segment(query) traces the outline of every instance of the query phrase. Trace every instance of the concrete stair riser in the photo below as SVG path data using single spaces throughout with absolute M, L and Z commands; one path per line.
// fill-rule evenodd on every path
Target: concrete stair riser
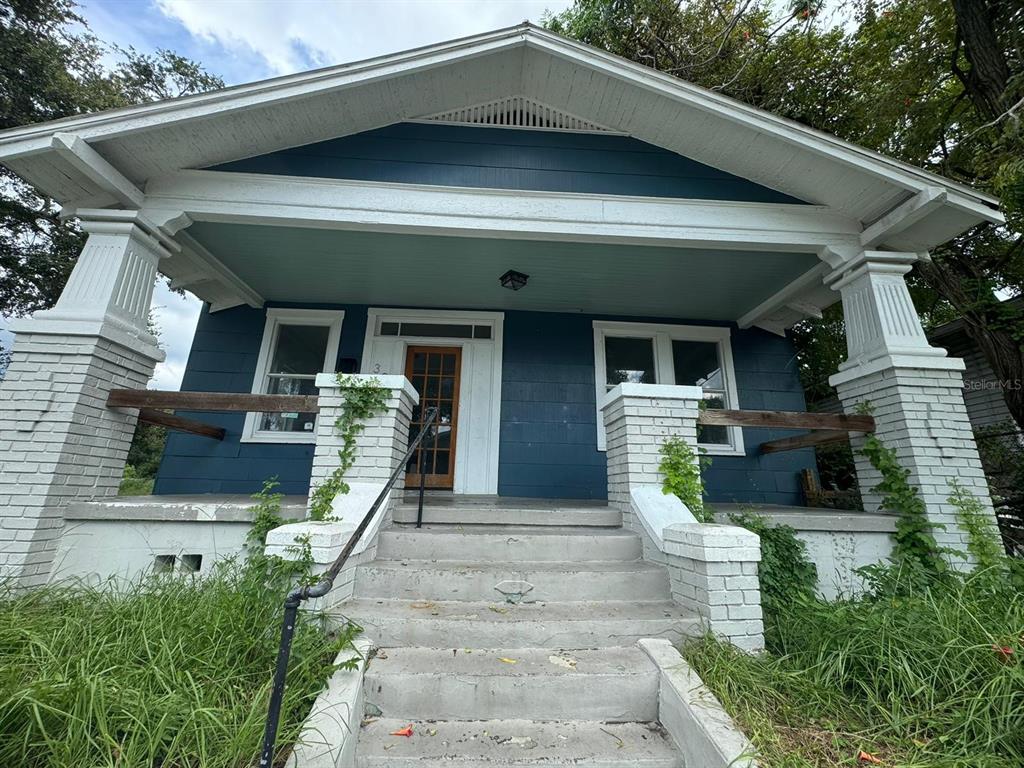
M 642 556 L 642 544 L 639 538 L 626 531 L 596 528 L 591 532 L 554 533 L 561 530 L 519 527 L 488 528 L 486 533 L 478 531 L 476 526 L 423 529 L 393 529 L 382 532 L 378 543 L 377 556 L 381 558 L 450 561 L 480 560 L 484 562 L 559 562 L 589 560 L 610 561 L 639 560 Z
M 395 649 L 383 651 L 389 658 L 372 660 L 365 676 L 365 701 L 379 708 L 384 717 L 395 718 L 462 720 L 474 719 L 597 720 L 608 722 L 639 722 L 656 720 L 659 677 L 655 665 L 637 648 L 620 648 L 559 653 L 534 649 L 476 650 Z M 568 668 L 556 663 L 555 659 L 571 660 L 575 667 Z
M 464 600 L 475 601 L 498 600 L 516 588 L 515 582 L 525 582 L 533 587 L 522 596 L 524 601 L 638 600 L 643 601 L 670 599 L 669 581 L 666 569 L 645 562 L 615 563 L 568 563 L 545 568 L 533 563 L 514 564 L 434 563 L 423 561 L 392 561 L 379 559 L 358 567 L 356 572 L 355 593 L 357 597 L 421 600 Z
M 424 507 L 423 524 L 493 525 L 498 526 L 517 525 L 540 526 L 570 526 L 578 528 L 596 527 L 601 528 L 618 528 L 622 523 L 621 513 L 608 507 L 582 508 L 502 508 L 491 506 L 450 506 L 429 504 Z M 415 524 L 417 515 L 417 507 L 411 503 L 397 506 L 393 512 L 393 522 L 397 524 Z
M 570 721 L 552 723 L 517 720 L 419 722 L 407 720 L 381 719 L 364 726 L 357 749 L 356 768 L 504 768 L 569 764 L 599 768 L 682 768 L 679 756 L 666 736 L 659 729 L 638 723 L 610 723 Z M 411 738 L 390 736 L 390 733 L 411 724 L 414 734 Z
M 698 619 L 687 616 L 673 603 L 560 603 L 513 605 L 497 603 L 464 603 L 375 600 L 355 600 L 347 603 L 331 615 L 335 624 L 350 620 L 363 627 L 366 634 L 379 647 L 404 646 L 486 648 L 521 646 L 555 649 L 629 647 L 642 638 L 664 638 L 675 644 L 702 631 Z

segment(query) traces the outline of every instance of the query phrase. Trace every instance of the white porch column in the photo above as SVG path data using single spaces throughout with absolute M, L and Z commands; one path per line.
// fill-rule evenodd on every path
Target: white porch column
M 334 498 L 331 521 L 306 521 L 284 525 L 268 533 L 265 553 L 295 560 L 295 546 L 305 540 L 311 547 L 314 574 L 322 573 L 337 557 L 407 451 L 412 410 L 418 401 L 418 394 L 404 375 L 346 375 L 350 381 L 375 384 L 388 391 L 384 412 L 366 422 L 366 428 L 357 437 L 354 463 L 343 480 L 350 485 L 349 493 Z M 339 465 L 338 452 L 344 444 L 334 425 L 345 397 L 345 390 L 339 386 L 335 374 L 320 374 L 315 381 L 319 389 L 317 431 L 310 487 L 310 502 L 314 491 Z M 306 607 L 317 610 L 337 603 L 351 596 L 356 565 L 374 559 L 376 548 L 376 535 L 383 523 L 390 521 L 391 507 L 394 497 L 402 492 L 403 478 L 400 474 L 394 488 L 361 538 L 346 566 L 338 576 L 330 595 Z
M 758 567 L 761 558 L 759 536 L 733 525 L 700 524 L 677 498 L 661 494 L 660 448 L 668 438 L 677 437 L 689 444 L 697 454 L 697 420 L 702 393 L 699 387 L 640 384 L 621 384 L 610 391 L 601 405 L 607 436 L 608 492 L 609 504 L 622 511 L 624 526 L 637 532 L 644 539 L 644 557 L 667 566 L 673 600 L 699 616 L 709 630 L 746 650 L 758 650 L 764 647 Z
M 876 433 L 885 445 L 895 450 L 902 466 L 910 471 L 909 482 L 918 488 L 931 520 L 947 527 L 935 534 L 940 546 L 965 550 L 965 538 L 956 521 L 955 509 L 947 502 L 953 478 L 975 495 L 989 512 L 993 508 L 963 398 L 963 360 L 946 357 L 945 350 L 929 346 L 904 279 L 919 254 L 867 251 L 825 277 L 826 283 L 842 294 L 849 358 L 829 380 L 836 389 L 847 413 L 853 413 L 862 402 L 870 405 L 876 422 Z M 865 438 L 853 437 L 857 476 L 866 511 L 878 511 L 882 496 L 873 490 L 881 477 L 859 451 Z
M 71 499 L 116 495 L 136 423 L 137 412 L 108 409 L 104 403 L 111 388 L 144 388 L 163 354 L 146 328 L 158 260 L 167 252 L 139 227 L 129 213 L 111 211 L 111 219 L 82 222 L 90 236 L 56 306 L 14 326 L 17 335 L 12 360 L 0 390 L 0 574 L 22 586 L 35 586 L 47 580 L 63 523 L 64 508 Z

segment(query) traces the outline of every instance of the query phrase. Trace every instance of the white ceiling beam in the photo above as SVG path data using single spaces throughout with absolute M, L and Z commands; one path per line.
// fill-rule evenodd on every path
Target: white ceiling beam
M 81 137 L 67 133 L 56 133 L 51 137 L 50 144 L 58 156 L 102 191 L 112 196 L 122 205 L 137 209 L 142 207 L 145 198 L 144 193 L 119 171 L 91 147 Z
M 865 228 L 860 237 L 861 243 L 865 248 L 871 248 L 882 244 L 891 238 L 901 233 L 944 205 L 948 197 L 946 190 L 930 185 L 894 208 L 871 225 Z
M 450 187 L 290 177 L 208 171 L 183 171 L 149 182 L 145 212 L 157 223 L 178 221 L 183 213 L 190 219 L 216 222 L 363 230 L 423 234 L 673 246 L 806 253 L 819 253 L 823 247 L 858 248 L 859 222 L 819 206 L 640 197 Z
M 780 310 L 790 309 L 804 315 L 821 317 L 821 307 L 801 300 L 801 296 L 822 286 L 824 277 L 830 270 L 827 264 L 821 263 L 806 272 L 738 318 L 737 325 L 741 328 L 747 328 L 757 325 Z M 771 327 L 766 329 L 779 333 Z
M 264 306 L 265 300 L 256 290 L 212 254 L 200 243 L 184 231 L 177 232 L 176 239 L 181 245 L 183 252 L 195 267 L 197 272 L 205 272 L 208 276 L 207 280 L 213 280 L 225 288 L 232 299 L 212 302 L 213 306 L 223 309 L 243 304 L 256 308 Z M 191 285 L 197 285 L 204 281 L 198 280 Z

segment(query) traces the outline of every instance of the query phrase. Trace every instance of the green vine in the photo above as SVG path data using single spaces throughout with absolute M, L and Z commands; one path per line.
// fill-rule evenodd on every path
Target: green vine
M 773 525 L 767 518 L 746 510 L 729 516 L 730 522 L 756 534 L 760 537 L 761 557 L 758 572 L 765 617 L 774 620 L 781 607 L 814 597 L 818 579 L 817 567 L 809 556 L 805 542 L 798 538 L 796 530 L 788 525 Z
M 693 447 L 680 438 L 672 437 L 664 442 L 660 449 L 661 459 L 658 469 L 665 475 L 662 486 L 663 492 L 667 495 L 671 494 L 677 496 L 687 507 L 698 521 L 704 523 L 714 522 L 712 511 L 703 503 L 703 484 L 701 472 L 711 461 L 705 456 L 697 454 Z
M 247 535 L 246 547 L 250 552 L 262 554 L 266 541 L 267 534 L 272 530 L 286 523 L 279 512 L 283 495 L 275 490 L 280 485 L 276 476 L 264 481 L 261 490 L 250 497 L 257 503 L 251 509 L 253 516 L 252 525 Z
M 994 574 L 1004 569 L 1006 558 L 997 526 L 975 495 L 958 483 L 956 479 L 950 479 L 949 484 L 951 491 L 948 501 L 956 509 L 957 522 L 967 536 L 967 550 L 974 559 L 978 570 Z
M 333 426 L 342 439 L 342 447 L 339 451 L 339 466 L 315 488 L 311 498 L 309 518 L 313 520 L 330 520 L 333 500 L 337 495 L 349 493 L 349 486 L 343 479 L 355 461 L 357 437 L 365 430 L 366 421 L 384 412 L 386 408 L 388 390 L 382 387 L 377 379 L 360 380 L 338 373 L 336 379 L 344 396 L 339 414 Z
M 911 472 L 900 465 L 895 450 L 884 445 L 875 434 L 868 434 L 861 451 L 883 478 L 873 490 L 884 495 L 880 507 L 898 516 L 891 560 L 901 574 L 917 583 L 930 584 L 943 578 L 948 573 L 948 565 L 944 557 L 952 552 L 939 546 L 935 537 L 935 530 L 946 530 L 944 525 L 929 520 L 924 501 L 920 498 L 918 489 L 912 486 L 908 479 Z

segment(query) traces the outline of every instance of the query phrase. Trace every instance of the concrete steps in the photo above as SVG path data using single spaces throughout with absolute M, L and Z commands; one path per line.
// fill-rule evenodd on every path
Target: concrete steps
M 471 719 L 592 720 L 611 722 L 642 722 L 657 719 L 658 671 L 641 649 L 621 647 L 595 650 L 558 651 L 532 648 L 502 649 L 472 649 L 392 648 L 380 651 L 367 668 L 364 687 L 365 700 L 388 718 L 467 720 Z
M 382 647 L 415 646 L 437 648 L 455 644 L 465 648 L 500 648 L 518 645 L 540 648 L 595 648 L 633 646 L 637 640 L 646 637 L 663 638 L 675 643 L 700 631 L 699 621 L 671 601 L 556 602 L 511 604 L 500 602 L 387 600 L 383 599 L 355 599 L 347 602 L 335 612 L 335 621 L 350 620 L 362 627 L 375 644 Z
M 421 528 L 393 528 L 381 532 L 376 556 L 383 559 L 451 560 L 480 560 L 484 562 L 557 562 L 591 560 L 636 560 L 642 556 L 642 545 L 637 535 L 619 528 L 592 528 L 585 531 L 567 526 L 541 526 L 513 525 L 491 526 L 467 525 L 428 525 Z
M 635 533 L 622 530 L 619 512 L 591 504 L 437 496 L 424 505 L 424 528 L 415 529 L 416 504 L 401 503 L 394 512 L 395 525 L 381 532 L 374 559 L 355 568 L 354 597 L 332 610 L 332 621 L 358 623 L 377 650 L 364 672 L 363 691 L 367 715 L 356 746 L 356 765 L 362 768 L 454 765 L 463 768 L 496 768 L 541 765 L 585 765 L 600 768 L 682 768 L 679 753 L 657 724 L 659 675 L 654 664 L 635 642 L 642 637 L 662 637 L 674 642 L 700 631 L 699 621 L 671 601 L 667 570 L 642 559 L 641 541 Z M 409 724 L 414 728 L 412 738 L 389 735 Z
M 560 563 L 540 562 L 509 562 L 394 560 L 377 559 L 356 568 L 355 592 L 359 597 L 422 600 L 460 600 L 479 601 L 501 599 L 502 595 L 519 594 L 525 601 L 666 600 L 670 598 L 668 573 L 663 567 L 643 561 L 580 561 Z
M 517 766 L 579 765 L 600 768 L 679 768 L 682 764 L 674 747 L 657 725 L 642 723 L 609 723 L 573 721 L 537 722 L 519 719 L 482 721 L 432 721 L 379 719 L 368 723 L 362 728 L 356 762 L 358 768 L 410 767 L 429 768 L 452 766 L 459 768 L 510 768 Z M 390 736 L 392 732 L 411 725 L 413 737 Z

